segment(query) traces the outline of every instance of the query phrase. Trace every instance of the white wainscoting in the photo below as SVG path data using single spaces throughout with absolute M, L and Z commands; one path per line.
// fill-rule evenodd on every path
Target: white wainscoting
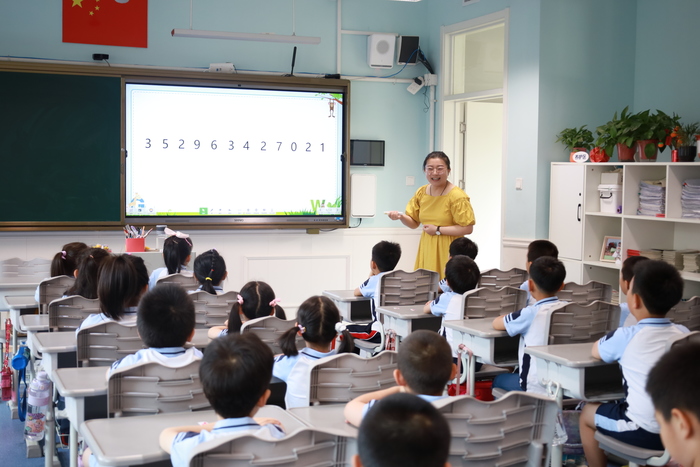
M 527 248 L 532 239 L 503 238 L 502 241 L 501 270 L 509 270 L 516 267 L 523 269 L 525 268 L 527 260 Z

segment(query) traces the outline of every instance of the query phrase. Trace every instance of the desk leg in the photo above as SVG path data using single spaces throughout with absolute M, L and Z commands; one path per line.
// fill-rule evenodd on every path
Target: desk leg
M 469 395 L 474 397 L 475 393 L 475 369 L 476 357 L 470 353 L 468 357 L 469 370 L 468 373 L 468 378 Z
M 55 436 L 54 403 L 56 399 L 56 392 L 55 385 L 52 385 L 53 389 L 52 396 L 46 415 L 45 438 L 44 451 L 45 467 L 53 467 L 54 463 L 55 445 Z
M 70 426 L 69 439 L 69 447 L 70 467 L 78 467 L 78 436 L 77 431 L 74 424 L 72 422 Z
M 560 443 L 555 445 L 553 442 L 552 448 L 551 467 L 562 467 L 563 461 L 563 447 Z M 560 385 L 557 384 L 557 388 L 554 395 L 559 411 L 563 410 L 562 409 L 563 403 L 563 391 Z

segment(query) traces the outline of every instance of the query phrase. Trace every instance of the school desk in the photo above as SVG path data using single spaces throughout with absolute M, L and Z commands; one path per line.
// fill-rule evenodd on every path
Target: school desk
M 422 304 L 414 305 L 388 306 L 375 308 L 377 313 L 383 318 L 384 331 L 395 330 L 397 337 L 397 351 L 400 339 L 408 336 L 411 332 L 421 329 L 428 329 L 436 332 L 440 329 L 442 317 L 424 313 Z
M 354 290 L 324 290 L 323 295 L 331 299 L 335 303 L 339 310 L 340 314 L 343 319 L 352 323 L 366 323 L 372 321 L 372 315 L 371 311 L 372 301 L 372 297 L 354 296 Z
M 347 438 L 346 458 L 345 459 L 346 465 L 351 465 L 351 459 L 353 455 L 357 453 L 357 441 L 358 429 L 352 425 L 346 422 L 344 414 L 345 404 L 332 404 L 328 405 L 323 405 L 307 407 L 301 407 L 289 409 L 288 412 L 300 420 L 306 425 L 312 428 L 318 428 Z
M 518 364 L 518 356 L 519 336 L 510 337 L 506 331 L 495 330 L 492 325 L 493 319 L 489 318 L 482 319 L 448 320 L 444 322 L 445 327 L 451 329 L 453 338 L 452 346 L 456 352 L 459 345 L 463 344 L 472 352 L 474 356 L 468 369 L 468 384 L 470 395 L 474 395 L 475 377 L 475 365 L 476 361 L 483 363 L 500 366 L 512 366 Z
M 141 465 L 165 461 L 168 466 L 169 455 L 159 447 L 159 437 L 162 430 L 169 427 L 187 425 L 196 425 L 202 422 L 213 422 L 217 419 L 213 410 L 208 411 L 168 413 L 164 414 L 89 420 L 80 425 L 79 431 L 101 465 L 108 466 L 118 466 Z M 303 422 L 288 412 L 276 406 L 263 406 L 254 417 L 267 417 L 279 420 L 285 428 L 286 433 L 291 433 L 306 426 Z

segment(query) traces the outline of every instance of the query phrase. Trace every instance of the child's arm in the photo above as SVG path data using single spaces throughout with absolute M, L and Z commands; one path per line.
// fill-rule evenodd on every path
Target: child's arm
M 506 330 L 505 323 L 505 314 L 504 316 L 500 316 L 494 319 L 492 323 L 493 328 L 497 330 L 505 331 Z
M 432 301 L 427 301 L 425 305 L 424 306 L 423 310 L 425 314 L 430 314 L 432 313 L 431 306 Z
M 354 291 L 354 296 L 360 297 L 363 296 L 363 295 L 359 287 L 357 287 Z
M 181 426 L 167 428 L 162 431 L 159 438 L 159 442 L 160 446 L 165 452 L 170 453 L 173 442 L 177 435 L 182 432 L 192 432 L 199 433 L 204 430 L 210 431 L 214 428 L 214 423 L 210 423 L 203 425 Z
M 600 357 L 599 342 L 597 341 L 593 344 L 591 354 L 594 358 L 601 360 L 602 360 L 601 355 Z
M 209 328 L 207 333 L 209 338 L 211 339 L 215 339 L 219 337 L 221 333 L 224 329 L 227 329 L 227 326 L 213 326 Z
M 344 416 L 349 423 L 357 427 L 361 424 L 363 414 L 365 405 L 374 400 L 379 400 L 393 394 L 406 391 L 404 386 L 395 386 L 390 388 L 364 394 L 357 397 L 346 404 L 344 411 Z

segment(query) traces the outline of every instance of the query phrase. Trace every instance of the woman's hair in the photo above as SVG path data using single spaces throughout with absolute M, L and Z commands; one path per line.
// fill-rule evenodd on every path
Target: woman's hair
M 94 299 L 98 297 L 97 290 L 97 286 L 99 275 L 99 268 L 104 259 L 108 257 L 109 253 L 105 250 L 101 248 L 88 248 L 82 255 L 77 267 L 78 272 L 75 283 L 64 293 L 67 295 L 79 295 L 88 299 Z
M 202 290 L 211 294 L 216 294 L 214 286 L 218 286 L 226 274 L 226 265 L 224 259 L 214 248 L 197 256 L 194 263 L 194 275 L 201 285 Z
M 275 294 L 271 287 L 266 283 L 261 281 L 251 281 L 244 285 L 239 294 L 239 298 L 238 302 L 233 304 L 229 318 L 228 331 L 230 334 L 239 333 L 243 322 L 240 315 L 241 314 L 245 315 L 245 321 L 272 315 L 274 310 L 274 316 L 281 319 L 286 319 L 286 315 L 283 309 L 276 302 Z
M 179 238 L 174 235 L 167 238 L 164 243 L 163 250 L 163 258 L 169 274 L 181 273 L 181 267 L 191 253 L 192 249 L 192 242 L 190 238 Z
M 336 353 L 352 352 L 354 348 L 353 338 L 342 324 L 339 311 L 332 300 L 324 296 L 312 296 L 301 304 L 297 312 L 297 326 L 290 328 L 277 340 L 285 356 L 293 356 L 299 354 L 295 343 L 298 331 L 306 342 L 321 345 L 330 344 L 341 331 L 341 341 Z
M 148 273 L 142 258 L 137 256 L 127 255 L 116 255 L 104 259 L 100 268 L 97 290 L 101 312 L 110 318 L 119 321 L 123 316 L 126 308 L 137 305 L 144 288 L 148 283 Z
M 451 170 L 450 161 L 449 157 L 445 153 L 441 151 L 434 151 L 429 153 L 424 160 L 423 165 L 423 170 L 425 170 L 427 164 L 430 159 L 436 158 L 440 159 L 446 164 L 447 170 Z
M 50 276 L 53 277 L 64 275 L 73 276 L 74 272 L 77 267 L 78 260 L 82 252 L 83 252 L 89 248 L 85 243 L 79 242 L 74 242 L 63 245 L 62 250 L 55 254 L 50 265 Z

